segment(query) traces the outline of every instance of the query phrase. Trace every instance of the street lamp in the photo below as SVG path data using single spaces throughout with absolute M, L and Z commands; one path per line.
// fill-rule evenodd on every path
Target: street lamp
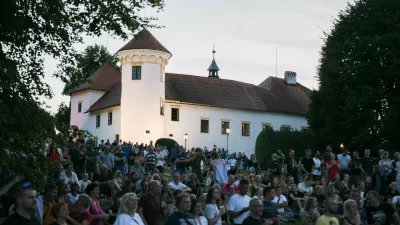
M 187 132 L 185 135 L 184 133 L 185 145 L 185 151 L 188 149 L 186 148 L 187 146 L 186 147 L 188 136 Z
M 227 140 L 227 152 L 228 150 L 228 139 L 230 132 L 230 128 L 226 128 Z

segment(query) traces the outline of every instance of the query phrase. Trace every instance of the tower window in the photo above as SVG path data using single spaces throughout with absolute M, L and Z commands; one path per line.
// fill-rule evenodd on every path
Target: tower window
M 262 130 L 268 129 L 272 127 L 271 126 L 270 124 L 262 124 Z
M 227 129 L 230 128 L 229 123 L 230 122 L 223 121 L 221 127 L 221 133 L 223 134 L 227 134 Z
M 179 121 L 179 108 L 171 108 L 171 121 Z
M 141 78 L 141 66 L 133 66 L 132 69 L 132 80 L 140 80 Z
M 112 112 L 109 112 L 108 115 L 108 125 L 112 125 Z
M 100 126 L 100 115 L 96 115 L 96 128 L 99 128 Z
M 203 119 L 201 119 L 201 133 L 209 133 L 209 120 Z
M 78 113 L 81 113 L 82 109 L 82 102 L 79 102 L 78 105 Z
M 250 124 L 248 123 L 242 123 L 242 136 L 250 136 Z
M 282 125 L 281 124 L 280 131 L 291 131 L 292 130 L 290 125 Z
M 160 102 L 160 115 L 164 116 L 164 114 L 165 102 L 161 101 Z

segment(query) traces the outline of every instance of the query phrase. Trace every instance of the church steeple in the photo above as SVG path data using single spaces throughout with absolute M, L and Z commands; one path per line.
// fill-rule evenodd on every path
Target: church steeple
M 208 69 L 209 73 L 209 77 L 212 77 L 219 78 L 218 73 L 219 69 L 215 61 L 215 53 L 216 53 L 215 49 L 215 45 L 214 43 L 213 52 L 212 50 L 213 55 L 213 59 L 211 64 Z

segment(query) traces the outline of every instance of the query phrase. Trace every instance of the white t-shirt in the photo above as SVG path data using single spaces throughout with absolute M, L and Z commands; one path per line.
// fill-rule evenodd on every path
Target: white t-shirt
M 237 160 L 233 158 L 232 158 L 228 160 L 228 165 L 229 163 L 230 167 L 235 167 L 236 165 Z
M 240 194 L 235 194 L 229 199 L 227 208 L 229 212 L 230 211 L 237 212 L 242 210 L 244 208 L 249 207 L 249 203 L 251 199 L 250 197 L 246 195 L 244 196 L 238 195 Z M 249 215 L 249 210 L 241 215 L 233 219 L 234 224 L 242 224 L 244 219 L 246 219 Z
M 304 192 L 311 193 L 313 191 L 313 187 L 311 186 L 307 186 L 303 183 L 299 183 L 298 186 L 298 188 L 302 191 L 300 192 Z
M 214 219 L 219 213 L 220 212 L 216 204 L 207 204 L 205 207 L 205 209 L 204 214 L 207 219 Z M 219 218 L 215 224 L 216 225 L 221 225 L 222 223 L 221 218 Z
M 321 160 L 317 158 L 314 157 L 313 159 L 315 166 L 315 168 L 317 168 L 320 170 L 315 169 L 313 172 L 313 174 L 317 176 L 321 176 L 320 165 L 321 167 Z
M 115 222 L 114 221 L 114 225 L 144 225 L 144 223 L 138 213 L 137 214 L 136 212 L 134 217 L 132 217 L 127 214 L 122 214 L 118 215 Z
M 277 196 L 275 195 L 274 199 L 271 201 L 277 204 L 280 203 L 287 202 L 287 198 L 283 195 Z M 278 213 L 284 212 L 284 207 L 280 207 L 282 208 L 278 208 Z M 279 203 L 278 201 L 279 199 Z
M 195 219 L 196 225 L 207 225 L 208 223 L 207 219 L 203 216 L 200 216 L 199 218 L 200 222 L 197 221 L 197 219 Z
M 156 157 L 158 158 L 162 157 L 163 158 L 167 157 L 167 154 L 163 151 L 159 152 L 161 153 L 156 153 Z M 165 160 L 166 159 L 162 160 L 157 159 L 156 167 L 157 166 L 162 166 L 162 168 L 165 164 Z
M 172 186 L 170 187 L 176 190 L 183 190 L 189 187 L 186 186 L 186 185 L 180 182 L 177 183 L 179 184 L 175 184 L 174 180 L 173 182 L 172 180 L 169 184 L 169 186 Z
M 79 181 L 75 172 L 72 172 L 71 176 L 69 177 L 67 176 L 66 171 L 65 171 L 61 173 L 60 176 L 60 180 L 63 179 L 68 183 L 70 182 L 74 183 L 78 183 L 78 181 Z

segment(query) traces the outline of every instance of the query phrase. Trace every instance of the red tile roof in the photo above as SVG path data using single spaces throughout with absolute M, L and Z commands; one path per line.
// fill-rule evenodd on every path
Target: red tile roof
M 111 90 L 106 93 L 91 106 L 86 112 L 91 112 L 120 105 L 121 97 L 121 83 L 118 83 L 113 86 Z
M 171 54 L 151 33 L 145 28 L 137 34 L 135 38 L 131 39 L 127 44 L 122 47 L 119 51 L 134 49 L 145 49 L 156 50 L 166 52 Z
M 89 77 L 87 81 L 83 83 L 76 88 L 64 94 L 70 94 L 87 89 L 97 90 L 104 91 L 110 91 L 114 85 L 120 83 L 121 81 L 121 76 L 119 72 L 110 64 L 104 64 Z
M 241 82 L 230 80 L 189 75 L 166 73 L 165 88 L 165 97 L 167 101 L 175 101 L 183 103 L 187 103 L 234 109 L 257 111 L 283 113 L 302 115 L 306 115 L 308 108 L 310 102 L 309 95 L 311 91 L 307 88 L 299 84 L 295 85 L 289 85 L 285 83 L 283 79 L 272 77 L 268 78 L 258 86 Z M 113 106 L 120 105 L 121 91 L 121 85 L 114 85 L 111 91 L 107 92 L 103 97 L 93 104 L 87 112 L 91 112 Z

